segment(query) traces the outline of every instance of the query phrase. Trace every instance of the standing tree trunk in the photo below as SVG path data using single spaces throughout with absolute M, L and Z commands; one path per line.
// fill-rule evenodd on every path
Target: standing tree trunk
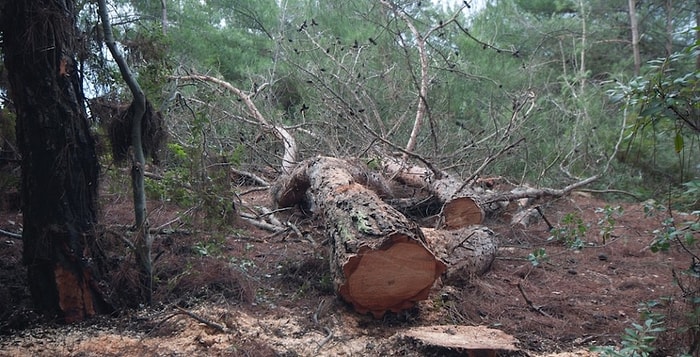
M 68 324 L 110 310 L 96 284 L 97 261 L 90 255 L 96 239 L 95 225 L 96 221 L 99 166 L 84 104 L 81 82 L 75 69 L 75 56 L 79 43 L 76 36 L 75 11 L 72 1 L 27 0 L 6 2 L 0 19 L 6 66 L 8 70 L 11 94 L 17 113 L 17 139 L 22 159 L 23 260 L 27 267 L 29 288 L 37 309 L 48 315 L 57 316 Z
M 700 0 L 696 0 L 695 6 L 696 32 L 696 41 L 700 43 Z M 696 69 L 700 71 L 700 56 L 696 56 Z
M 641 57 L 639 47 L 639 35 L 638 22 L 636 12 L 636 0 L 628 0 L 628 8 L 630 20 L 630 25 L 632 36 L 632 45 L 634 64 L 634 75 L 639 77 L 641 66 Z
M 673 0 L 665 0 L 666 24 L 666 40 L 665 45 L 666 53 L 666 57 L 670 57 L 672 55 L 673 51 L 674 24 L 673 17 Z
M 127 84 L 133 96 L 133 100 L 127 113 L 131 118 L 131 144 L 133 155 L 131 172 L 136 233 L 135 242 L 135 249 L 136 263 L 140 270 L 141 279 L 141 295 L 145 302 L 150 305 L 152 301 L 153 275 L 151 250 L 153 238 L 149 233 L 148 229 L 144 174 L 145 166 L 145 156 L 143 148 L 143 122 L 147 108 L 147 103 L 145 95 L 123 56 L 116 46 L 106 6 L 106 0 L 99 0 L 99 14 L 102 22 L 106 44 L 119 67 L 121 75 Z

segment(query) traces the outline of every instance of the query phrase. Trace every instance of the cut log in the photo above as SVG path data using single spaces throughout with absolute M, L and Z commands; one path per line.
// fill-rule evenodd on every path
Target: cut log
M 462 196 L 450 199 L 446 201 L 442 209 L 441 218 L 442 227 L 449 230 L 462 228 L 483 223 L 485 212 L 472 197 Z
M 485 213 L 475 199 L 479 192 L 466 188 L 462 181 L 445 172 L 434 172 L 420 166 L 409 166 L 397 158 L 382 158 L 382 165 L 387 176 L 391 177 L 398 182 L 410 187 L 418 188 L 428 191 L 437 201 L 441 208 L 438 228 L 455 229 L 483 223 Z
M 345 161 L 324 156 L 304 161 L 297 166 L 288 177 L 282 178 L 271 191 L 277 204 L 282 207 L 292 206 L 307 198 L 317 214 L 324 218 L 328 235 L 332 242 L 331 268 L 336 290 L 341 297 L 361 313 L 369 312 L 378 318 L 388 311 L 397 312 L 413 307 L 417 301 L 426 299 L 432 286 L 445 270 L 445 264 L 438 259 L 426 245 L 423 233 L 419 227 L 395 209 L 381 200 L 377 194 L 362 184 L 368 180 L 364 169 Z
M 567 195 L 574 190 L 589 184 L 598 179 L 601 175 L 595 175 L 566 186 L 562 189 L 521 187 L 517 187 L 509 192 L 494 192 L 477 186 L 472 187 L 455 177 L 438 170 L 409 165 L 396 158 L 386 157 L 382 159 L 382 164 L 385 174 L 400 184 L 427 192 L 433 196 L 428 199 L 421 197 L 420 201 L 407 198 L 395 199 L 391 203 L 403 211 L 407 206 L 414 210 L 415 202 L 423 204 L 427 201 L 430 205 L 441 204 L 442 209 L 439 213 L 439 219 L 437 227 L 451 230 L 482 223 L 486 212 L 491 216 L 509 208 L 508 202 L 518 201 L 519 212 L 514 214 L 512 224 L 529 225 L 538 218 L 541 212 L 528 208 L 534 201 L 546 197 L 555 198 Z
M 498 247 L 496 236 L 492 230 L 484 226 L 472 226 L 454 230 L 438 230 L 427 228 L 422 229 L 428 245 L 439 259 L 447 263 L 447 268 L 443 278 L 443 283 L 451 285 L 462 285 L 476 276 L 482 275 L 489 270 L 496 256 Z

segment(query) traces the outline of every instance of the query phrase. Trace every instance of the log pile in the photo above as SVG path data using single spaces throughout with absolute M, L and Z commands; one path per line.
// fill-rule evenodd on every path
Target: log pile
M 459 281 L 487 271 L 496 253 L 495 235 L 487 228 L 477 226 L 449 231 L 422 228 L 379 197 L 386 185 L 377 182 L 378 178 L 359 165 L 352 162 L 328 157 L 318 157 L 300 162 L 291 173 L 280 178 L 271 190 L 274 201 L 280 207 L 289 207 L 299 204 L 312 207 L 313 213 L 324 219 L 328 237 L 332 243 L 331 268 L 337 293 L 360 313 L 370 313 L 379 318 L 387 311 L 398 312 L 413 307 L 417 301 L 426 299 L 434 283 L 442 276 L 451 281 Z

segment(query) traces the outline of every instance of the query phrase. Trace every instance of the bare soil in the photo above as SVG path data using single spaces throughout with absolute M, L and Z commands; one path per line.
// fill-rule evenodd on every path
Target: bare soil
M 464 286 L 436 285 L 430 298 L 406 313 L 385 315 L 381 320 L 358 314 L 334 295 L 328 268 L 328 246 L 321 221 L 294 210 L 277 213 L 279 219 L 293 223 L 299 230 L 276 235 L 229 216 L 210 217 L 218 213 L 201 208 L 189 210 L 165 201 L 149 201 L 151 227 L 164 227 L 156 236 L 156 287 L 153 306 L 139 306 L 129 294 L 134 285 L 133 258 L 120 237 L 127 237 L 132 215 L 128 189 L 104 188 L 102 207 L 104 233 L 99 243 L 109 268 L 105 278 L 106 291 L 113 291 L 109 297 L 118 309 L 114 316 L 101 316 L 76 325 L 64 326 L 38 315 L 32 308 L 21 258 L 22 241 L 4 236 L 0 242 L 0 356 L 391 356 L 460 355 L 460 350 L 440 350 L 417 344 L 403 334 L 412 327 L 439 325 L 484 326 L 504 331 L 517 339 L 517 346 L 530 355 L 576 354 L 585 356 L 590 346 L 618 345 L 625 328 L 640 320 L 649 301 L 659 302 L 648 310 L 666 315 L 666 332 L 659 336 L 658 355 L 679 354 L 678 348 L 690 343 L 680 328 L 687 325 L 684 316 L 688 309 L 672 274 L 680 275 L 693 264 L 689 255 L 680 246 L 672 246 L 668 253 L 654 253 L 648 248 L 670 212 L 658 210 L 646 211 L 642 203 L 607 202 L 583 192 L 552 201 L 539 202 L 548 221 L 561 228 L 565 217 L 580 217 L 585 228 L 581 249 L 570 249 L 562 242 L 554 239 L 544 219 L 526 228 L 513 226 L 502 216 L 489 218 L 485 224 L 499 234 L 500 252 L 491 270 L 483 276 L 470 278 Z M 15 232 L 21 230 L 21 213 L 8 207 L 0 214 L 0 229 Z M 598 210 L 607 206 L 624 208 L 623 213 L 615 218 L 610 234 L 603 240 L 604 214 Z M 249 204 L 270 206 L 266 191 L 255 191 L 241 197 Z M 536 266 L 526 257 L 542 247 L 548 256 Z

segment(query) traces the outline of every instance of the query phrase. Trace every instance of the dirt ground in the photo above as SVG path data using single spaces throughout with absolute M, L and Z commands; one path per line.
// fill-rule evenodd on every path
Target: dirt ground
M 132 218 L 128 191 L 110 194 L 106 188 L 101 201 L 105 233 L 101 241 L 111 273 L 105 283 L 118 292 L 109 297 L 120 308 L 116 316 L 101 316 L 76 325 L 64 327 L 36 314 L 31 308 L 21 256 L 22 241 L 4 236 L 0 243 L 0 356 L 386 356 L 463 355 L 463 351 L 434 349 L 404 335 L 410 328 L 439 325 L 484 326 L 515 336 L 520 355 L 588 355 L 589 346 L 619 345 L 622 332 L 634 322 L 640 322 L 645 309 L 666 315 L 666 331 L 658 337 L 659 356 L 679 354 L 678 346 L 690 344 L 681 329 L 687 307 L 672 274 L 690 268 L 691 256 L 675 245 L 666 253 L 654 253 L 648 248 L 669 213 L 641 203 L 606 202 L 590 194 L 577 192 L 567 197 L 539 203 L 547 220 L 557 227 L 569 227 L 562 235 L 574 238 L 572 232 L 578 232 L 580 249 L 570 249 L 560 240 L 554 239 L 544 219 L 526 228 L 511 225 L 504 216 L 490 217 L 484 223 L 498 234 L 501 248 L 490 272 L 462 286 L 436 285 L 430 298 L 409 311 L 377 319 L 358 314 L 334 296 L 328 266 L 328 252 L 321 222 L 295 211 L 279 212 L 279 219 L 292 222 L 302 233 L 273 234 L 233 218 L 212 223 L 198 210 L 190 210 L 165 202 L 149 201 L 151 226 L 164 228 L 155 236 L 156 278 L 153 307 L 136 306 L 128 297 L 133 259 L 118 236 L 125 233 Z M 21 230 L 21 213 L 6 209 L 0 216 L 0 229 L 15 232 Z M 266 191 L 254 191 L 241 197 L 252 205 L 269 205 Z M 540 252 L 540 260 L 527 256 Z

